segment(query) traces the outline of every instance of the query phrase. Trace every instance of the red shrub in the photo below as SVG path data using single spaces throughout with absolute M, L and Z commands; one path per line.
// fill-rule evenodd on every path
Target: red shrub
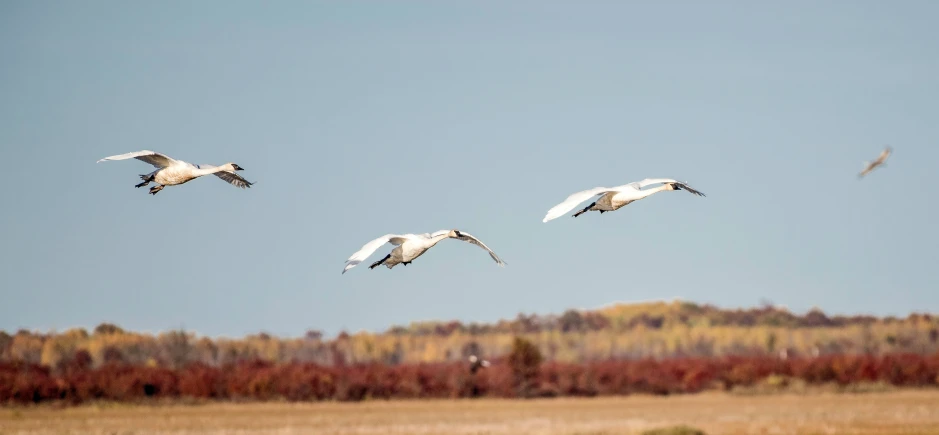
M 464 363 L 413 364 L 409 365 L 358 364 L 328 367 L 310 363 L 293 363 L 278 365 L 262 361 L 244 361 L 220 367 L 196 363 L 177 370 L 111 363 L 94 370 L 79 353 L 53 373 L 46 367 L 20 363 L 0 363 L 0 403 L 33 403 L 52 400 L 63 400 L 74 403 L 97 399 L 116 400 L 136 400 L 149 397 L 268 400 L 281 398 L 292 401 L 391 399 L 407 398 L 573 396 L 694 393 L 708 388 L 716 381 L 722 381 L 727 388 L 737 385 L 751 385 L 774 373 L 797 377 L 811 383 L 836 382 L 842 384 L 878 380 L 898 385 L 936 385 L 939 381 L 939 355 L 896 354 L 883 356 L 859 355 L 828 355 L 816 358 L 782 360 L 770 357 L 689 358 L 657 360 L 653 359 L 605 361 L 583 364 L 543 363 L 520 351 L 513 365 L 500 361 L 472 375 Z
M 197 398 L 222 398 L 227 397 L 227 392 L 225 386 L 224 379 L 220 370 L 202 363 L 197 362 L 189 365 L 179 372 L 178 386 L 180 395 Z

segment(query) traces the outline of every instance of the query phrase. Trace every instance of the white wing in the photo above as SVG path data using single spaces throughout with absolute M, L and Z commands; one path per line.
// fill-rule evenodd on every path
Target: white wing
M 639 188 L 649 186 L 647 185 L 662 183 L 672 184 L 679 189 L 676 190 L 685 190 L 692 194 L 699 196 L 706 196 L 705 194 L 697 190 L 690 187 L 687 183 L 678 181 L 673 179 L 661 178 L 648 178 L 638 182 L 630 183 L 630 184 L 638 186 Z
M 886 160 L 892 152 L 892 147 L 887 146 L 876 159 L 872 162 L 864 162 L 864 169 L 858 174 L 859 178 L 863 177 L 871 172 L 879 166 L 883 165 Z
M 629 184 L 637 184 L 640 189 L 647 186 L 652 184 L 665 183 L 678 183 L 678 181 L 673 179 L 661 178 L 649 178 L 633 183 Z
M 177 162 L 177 161 L 163 154 L 147 150 L 140 151 L 119 155 L 111 156 L 101 159 L 96 162 L 123 160 L 133 158 L 143 161 L 157 168 L 162 168 L 167 167 Z
M 571 195 L 561 203 L 551 208 L 547 213 L 542 222 L 547 222 L 561 216 L 573 209 L 577 205 L 594 196 L 614 190 L 614 189 L 603 187 L 597 187 L 595 188 L 575 193 Z
M 482 242 L 478 239 L 470 234 L 459 230 L 459 233 L 458 239 L 466 242 L 471 243 L 484 249 L 488 251 L 492 259 L 497 262 L 498 265 L 504 267 L 506 263 L 498 256 L 487 246 Z M 441 233 L 438 231 L 436 234 Z
M 395 245 L 399 245 L 408 239 L 406 235 L 386 234 L 367 243 L 358 251 L 353 254 L 346 260 L 346 264 L 343 270 L 343 274 L 348 270 L 354 267 L 366 259 L 380 247 L 386 243 L 390 242 Z
M 452 230 L 438 230 L 438 231 L 431 233 L 425 233 L 417 235 L 410 235 L 410 234 L 407 236 L 421 237 L 419 238 L 430 239 L 443 235 L 450 234 L 448 233 Z
M 214 175 L 236 187 L 244 188 L 248 188 L 255 183 L 253 183 L 248 181 L 239 175 L 229 171 L 221 171 L 214 173 Z M 201 169 L 211 169 L 216 168 L 216 166 L 205 164 L 191 166 Z
M 877 159 L 877 162 L 882 163 L 887 159 L 892 152 L 892 148 L 888 146 L 882 152 Z

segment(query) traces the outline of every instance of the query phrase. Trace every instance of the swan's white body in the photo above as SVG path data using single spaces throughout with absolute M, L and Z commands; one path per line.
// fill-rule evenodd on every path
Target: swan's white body
M 690 188 L 687 183 L 679 182 L 673 179 L 657 178 L 659 179 L 647 179 L 612 188 L 598 187 L 575 193 L 569 196 L 566 200 L 550 209 L 542 221 L 547 222 L 563 215 L 571 210 L 579 204 L 594 196 L 601 195 L 596 201 L 574 215 L 574 218 L 587 211 L 596 211 L 605 212 L 614 211 L 633 202 L 662 191 L 671 190 L 686 190 L 694 195 L 705 196 L 702 192 Z M 664 183 L 663 185 L 652 189 L 640 190 L 644 187 L 659 183 Z
M 343 270 L 343 274 L 366 259 L 381 246 L 387 243 L 397 246 L 383 259 L 371 265 L 370 269 L 382 264 L 391 269 L 396 265 L 402 263 L 406 265 L 422 255 L 428 250 L 444 239 L 453 238 L 471 243 L 485 249 L 499 266 L 504 266 L 505 262 L 483 243 L 472 235 L 458 230 L 441 230 L 433 233 L 415 234 L 387 234 L 371 241 L 364 245 L 361 249 L 350 256 Z
M 871 172 L 879 166 L 885 165 L 885 162 L 892 152 L 892 147 L 887 146 L 876 159 L 872 162 L 864 162 L 865 168 L 859 173 L 858 178 L 862 178 Z
M 247 188 L 253 184 L 235 173 L 235 171 L 243 169 L 234 163 L 227 163 L 220 166 L 192 164 L 181 160 L 177 160 L 163 154 L 147 150 L 144 150 L 102 158 L 97 162 L 123 160 L 134 158 L 154 166 L 156 170 L 147 174 L 139 175 L 143 181 L 135 187 L 142 187 L 153 181 L 159 185 L 151 188 L 150 193 L 154 195 L 165 186 L 180 185 L 199 177 L 212 174 L 236 187 Z

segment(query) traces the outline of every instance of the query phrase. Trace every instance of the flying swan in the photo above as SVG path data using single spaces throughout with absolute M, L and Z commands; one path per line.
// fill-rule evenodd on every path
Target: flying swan
M 858 175 L 858 179 L 862 178 L 871 172 L 879 166 L 885 166 L 885 162 L 892 152 L 892 148 L 888 145 L 873 162 L 864 162 L 865 167 Z
M 491 365 L 489 361 L 478 358 L 476 354 L 469 356 L 470 366 L 470 370 L 471 374 L 475 374 L 479 370 L 482 368 L 487 368 Z
M 147 150 L 143 150 L 124 154 L 106 157 L 97 162 L 122 160 L 135 158 L 151 165 L 158 169 L 148 174 L 139 176 L 144 181 L 134 186 L 138 188 L 143 187 L 154 181 L 157 185 L 150 188 L 149 193 L 155 195 L 166 186 L 180 185 L 199 177 L 206 175 L 213 174 L 232 185 L 236 187 L 247 188 L 254 184 L 234 173 L 244 169 L 233 163 L 227 163 L 218 167 L 204 164 L 196 165 L 180 160 L 176 160 L 163 154 Z
M 550 209 L 542 221 L 547 222 L 561 216 L 586 200 L 597 195 L 602 195 L 589 205 L 572 216 L 575 217 L 589 211 L 600 211 L 601 214 L 605 212 L 614 211 L 633 202 L 662 191 L 671 190 L 685 190 L 695 195 L 706 196 L 701 192 L 691 188 L 687 184 L 673 179 L 659 178 L 655 179 L 647 179 L 612 188 L 598 187 L 572 194 L 566 200 Z M 665 183 L 661 186 L 645 190 L 639 190 L 647 185 Z
M 383 264 L 390 269 L 399 264 L 407 265 L 445 238 L 453 238 L 474 244 L 486 250 L 499 266 L 504 266 L 506 263 L 481 241 L 468 233 L 454 229 L 452 230 L 441 230 L 433 233 L 397 235 L 393 234 L 387 234 L 369 242 L 347 259 L 342 274 L 362 262 L 372 254 L 381 246 L 387 243 L 397 246 L 390 253 L 380 260 L 373 263 L 368 268 L 372 269 Z

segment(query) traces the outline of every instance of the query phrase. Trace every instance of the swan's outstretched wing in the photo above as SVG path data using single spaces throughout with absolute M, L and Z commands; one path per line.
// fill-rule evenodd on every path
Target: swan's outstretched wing
M 648 178 L 637 182 L 631 183 L 629 184 L 635 185 L 639 188 L 645 187 L 652 184 L 664 183 L 671 184 L 678 188 L 678 190 L 685 190 L 695 195 L 702 196 L 707 196 L 699 191 L 690 187 L 687 183 L 676 181 L 678 180 L 663 178 Z
M 878 157 L 876 161 L 878 164 L 882 164 L 889 156 L 892 152 L 892 148 L 889 146 L 887 146 Z
M 863 177 L 870 173 L 876 168 L 884 164 L 886 160 L 892 152 L 892 148 L 888 145 L 875 160 L 871 162 L 865 162 L 865 167 L 858 175 L 859 178 Z
M 685 190 L 692 194 L 699 196 L 707 196 L 702 192 L 692 188 L 685 183 L 671 183 L 673 184 L 680 188 L 680 190 Z
M 236 187 L 243 188 L 250 188 L 254 183 L 248 181 L 239 175 L 229 171 L 222 171 L 214 173 L 214 175 L 223 180 Z M 211 169 L 216 168 L 216 166 L 205 164 L 193 165 L 193 166 L 200 169 Z
M 643 188 L 650 185 L 654 184 L 663 183 L 678 183 L 678 181 L 673 179 L 663 178 L 647 178 L 640 181 L 632 183 L 630 184 L 636 184 L 639 188 Z
M 571 210 L 579 204 L 594 196 L 614 190 L 614 189 L 603 187 L 595 187 L 597 188 L 590 189 L 575 193 L 571 195 L 561 203 L 551 208 L 547 213 L 542 222 L 547 222 L 563 215 Z
M 459 231 L 457 233 L 457 239 L 473 244 L 482 248 L 489 252 L 492 259 L 497 262 L 498 265 L 504 267 L 506 263 L 486 245 L 478 239 L 470 234 L 465 232 Z
M 236 187 L 243 188 L 250 188 L 254 183 L 248 181 L 242 177 L 234 173 L 226 171 L 221 171 L 214 174 L 215 175 L 223 180 Z
M 432 233 L 425 233 L 417 235 L 416 236 L 416 237 L 420 237 L 426 239 L 430 239 L 443 235 L 449 234 L 451 230 L 439 230 Z
M 123 160 L 133 158 L 143 161 L 157 168 L 163 168 L 171 165 L 177 162 L 177 161 L 163 154 L 147 150 L 140 151 L 119 155 L 111 156 L 101 159 L 96 162 Z
M 386 243 L 391 242 L 392 244 L 399 245 L 404 242 L 407 238 L 406 236 L 393 234 L 386 234 L 367 243 L 358 251 L 353 254 L 346 260 L 346 264 L 343 270 L 343 274 L 347 271 L 366 259 L 380 247 Z

